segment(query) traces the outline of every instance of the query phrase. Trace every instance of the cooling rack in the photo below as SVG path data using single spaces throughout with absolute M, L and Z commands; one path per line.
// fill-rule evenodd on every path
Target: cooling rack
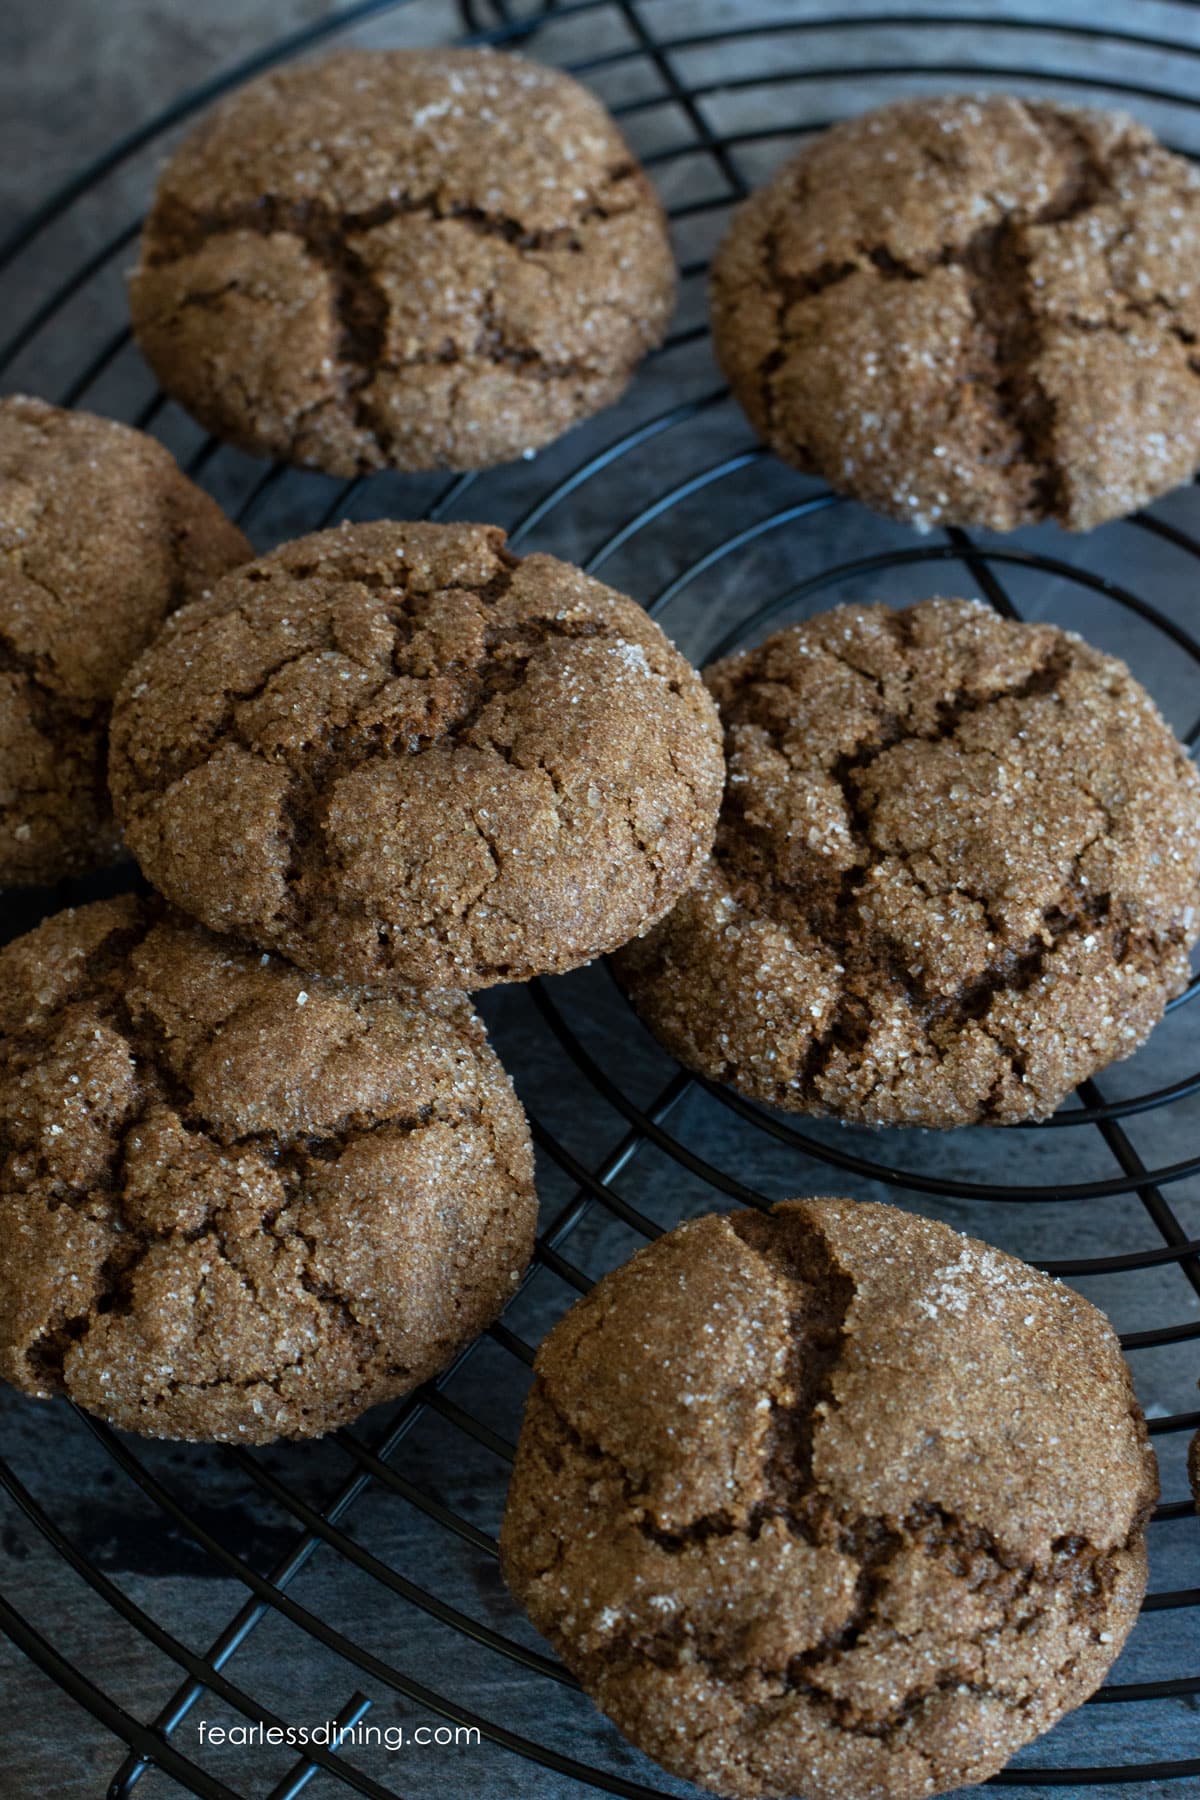
M 141 1444 L 71 1410 L 5 1398 L 0 1409 L 0 1630 L 70 1698 L 95 1792 L 291 1798 L 299 1794 L 571 1796 L 598 1790 L 636 1800 L 688 1793 L 619 1741 L 515 1612 L 497 1575 L 495 1536 L 535 1343 L 575 1296 L 648 1237 L 699 1211 L 827 1191 L 890 1199 L 977 1232 L 1080 1286 L 1121 1328 L 1163 1466 L 1165 1497 L 1151 1525 L 1151 1591 L 1130 1643 L 1105 1689 L 995 1780 L 1022 1791 L 1053 1785 L 1183 1794 L 1200 1774 L 1200 1533 L 1182 1471 L 1200 1367 L 1200 1076 L 1193 983 L 1144 1050 L 1081 1090 L 1050 1122 L 1006 1131 L 856 1133 L 818 1120 L 798 1125 L 680 1071 L 645 1035 L 602 967 L 482 997 L 490 1029 L 532 1116 L 543 1206 L 536 1264 L 505 1316 L 433 1384 L 320 1443 L 252 1452 Z M 1007 615 L 1054 618 L 1129 659 L 1193 749 L 1200 735 L 1200 489 L 1076 541 L 1048 528 L 999 539 L 952 529 L 923 539 L 842 500 L 766 456 L 716 380 L 704 326 L 703 273 L 732 206 L 808 130 L 897 94 L 982 85 L 1130 105 L 1185 154 L 1200 151 L 1200 14 L 1188 0 L 1128 10 L 1106 31 L 1080 5 L 1044 19 L 1022 7 L 830 12 L 781 0 L 571 0 L 524 8 L 479 0 L 460 6 L 465 41 L 515 45 L 570 68 L 608 100 L 668 201 L 684 277 L 678 327 L 620 405 L 525 465 L 457 479 L 389 476 L 347 483 L 262 466 L 202 436 L 153 386 L 122 325 L 121 274 L 152 179 L 149 162 L 210 99 L 264 68 L 328 42 L 406 42 L 415 0 L 367 0 L 293 34 L 135 130 L 60 191 L 0 251 L 11 333 L 0 354 L 0 379 L 155 430 L 263 545 L 347 517 L 485 518 L 507 525 L 514 545 L 562 553 L 644 600 L 696 662 L 839 600 L 978 593 Z M 351 1740 L 304 1750 L 214 1746 L 212 1726 L 322 1722 L 442 1732 L 439 1745 L 403 1751 Z M 0 902 L 3 937 L 56 907 L 129 882 L 115 876 Z M 8 1718 L 4 1762 L 20 1772 L 33 1725 Z M 66 280 L 43 279 L 55 234 L 75 258 Z

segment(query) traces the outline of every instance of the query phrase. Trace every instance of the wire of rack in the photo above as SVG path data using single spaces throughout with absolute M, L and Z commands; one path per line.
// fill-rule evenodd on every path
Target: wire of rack
M 9 1460 L 0 1460 L 0 1515 L 20 1522 L 108 1615 L 161 1657 L 167 1696 L 149 1719 L 124 1702 L 24 1592 L 0 1592 L 0 1629 L 113 1740 L 112 1800 L 129 1795 L 149 1772 L 210 1800 L 263 1791 L 233 1785 L 180 1739 L 201 1703 L 270 1727 L 290 1722 L 253 1656 L 255 1643 L 285 1623 L 341 1682 L 328 1716 L 353 1728 L 376 1702 L 478 1731 L 489 1756 L 523 1758 L 561 1794 L 598 1790 L 639 1800 L 675 1793 L 598 1722 L 583 1730 L 576 1684 L 515 1617 L 495 1578 L 495 1534 L 517 1418 L 539 1331 L 605 1267 L 688 1212 L 727 1202 L 760 1207 L 826 1179 L 978 1224 L 1020 1220 L 1021 1249 L 1054 1275 L 1100 1286 L 1113 1308 L 1144 1279 L 1125 1350 L 1185 1359 L 1199 1337 L 1200 1074 L 1184 1016 L 1200 978 L 1173 1004 L 1156 1050 L 1085 1086 L 1051 1121 L 1005 1133 L 1011 1180 L 977 1179 L 998 1134 L 961 1133 L 965 1152 L 920 1133 L 856 1133 L 788 1120 L 674 1067 L 649 1041 L 601 971 L 504 995 L 490 1022 L 531 1112 L 545 1201 L 535 1264 L 505 1316 L 433 1383 L 324 1445 L 265 1454 L 223 1451 L 222 1475 L 279 1521 L 269 1558 L 251 1554 L 157 1452 L 65 1407 L 45 1416 L 46 1433 L 71 1434 L 82 1468 L 107 1468 L 147 1520 L 236 1591 L 224 1623 L 198 1651 L 186 1624 L 138 1598 Z M 332 483 L 257 465 L 194 433 L 141 371 L 127 329 L 76 329 L 139 230 L 133 218 L 87 249 L 67 278 L 31 298 L 0 352 L 5 385 L 58 334 L 80 355 L 52 398 L 113 411 L 180 444 L 184 464 L 266 540 L 372 511 L 506 522 L 512 543 L 575 552 L 591 573 L 634 570 L 628 582 L 702 661 L 846 594 L 921 591 L 952 573 L 1006 615 L 1087 606 L 1126 644 L 1170 646 L 1183 706 L 1197 693 L 1200 641 L 1181 605 L 1164 603 L 1153 575 L 1164 568 L 1192 581 L 1200 547 L 1200 490 L 1193 489 L 1119 526 L 1126 561 L 1150 572 L 1136 584 L 1115 574 L 1106 533 L 1074 546 L 1040 532 L 999 541 L 953 528 L 925 539 L 883 524 L 767 457 L 713 378 L 701 305 L 707 254 L 761 155 L 776 160 L 801 131 L 823 126 L 826 94 L 864 81 L 894 93 L 933 85 L 1039 83 L 1065 93 L 1085 88 L 1200 120 L 1200 39 L 976 10 L 826 14 L 767 6 L 763 17 L 702 20 L 673 0 L 558 0 L 523 10 L 503 0 L 462 0 L 464 42 L 530 46 L 601 87 L 668 197 L 690 308 L 627 402 L 515 473 Z M 1200 1778 L 1200 1754 L 1175 1754 L 1187 1706 L 1200 1696 L 1194 1631 L 1152 1632 L 1200 1616 L 1200 1587 L 1170 1583 L 1194 1556 L 1192 1503 L 1179 1496 L 1160 1504 L 1150 1532 L 1155 1579 L 1121 1674 L 1093 1699 L 1138 1707 L 1126 1759 L 1090 1763 L 1088 1728 L 1061 1727 L 995 1781 L 1019 1786 L 1145 1784 Z M 31 280 L 45 235 L 85 214 L 96 192 L 220 94 L 262 70 L 354 31 L 384 29 L 412 0 L 360 0 L 283 39 L 128 134 L 37 210 L 0 251 L 5 280 Z M 314 1781 L 382 1799 L 400 1791 L 342 1746 L 309 1743 L 270 1786 L 270 1800 L 291 1800 Z M 463 1701 L 419 1635 L 428 1628 L 518 1684 L 509 1722 Z M 386 1554 L 357 1521 L 380 1501 L 424 1535 L 434 1573 Z M 327 1602 L 351 1581 L 417 1649 L 400 1657 Z M 8 902 L 0 938 L 105 885 L 94 881 Z M 1100 1221 L 1078 1232 L 1079 1255 L 1039 1255 L 1039 1219 Z M 1200 1412 L 1158 1408 L 1150 1431 L 1177 1450 Z M 446 1471 L 462 1464 L 485 1503 L 486 1529 Z M 1137 59 L 1166 53 L 1181 79 L 1143 78 Z M 759 59 L 759 73 L 727 73 L 732 49 Z M 556 1694 L 577 1723 L 558 1729 L 549 1718 Z M 300 1598 L 318 1569 L 328 1576 L 316 1600 Z M 185 1465 L 194 1483 L 214 1464 Z M 1182 731 L 1194 751 L 1200 717 Z

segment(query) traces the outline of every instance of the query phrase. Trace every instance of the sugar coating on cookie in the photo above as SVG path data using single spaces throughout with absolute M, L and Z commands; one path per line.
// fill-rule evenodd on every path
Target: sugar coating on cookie
M 530 1140 L 522 1109 L 465 996 L 454 992 L 382 995 L 303 976 L 269 956 L 243 952 L 153 903 L 129 896 L 57 914 L 0 954 L 0 1374 L 31 1395 L 62 1393 L 114 1424 L 151 1436 L 246 1442 L 318 1435 L 421 1383 L 493 1319 L 512 1294 L 531 1253 L 536 1214 Z
M 787 629 L 705 672 L 725 725 L 728 778 L 714 852 L 699 881 L 660 926 L 617 958 L 616 969 L 647 1024 L 685 1064 L 773 1105 L 875 1125 L 951 1126 L 1048 1116 L 1078 1083 L 1140 1045 L 1189 977 L 1188 953 L 1200 933 L 1200 783 L 1181 746 L 1126 666 L 1055 626 L 1009 622 L 978 602 L 935 599 L 898 612 L 881 605 L 847 605 Z
M 173 606 L 206 592 L 220 575 L 252 555 L 251 546 L 211 498 L 184 477 L 168 452 L 150 437 L 110 420 L 19 396 L 0 399 L 0 887 L 48 883 L 114 862 L 121 849 L 105 782 L 109 704 L 122 676 Z
M 713 264 L 712 305 L 715 348 L 732 389 L 761 435 L 779 454 L 876 509 L 921 528 L 960 523 L 1004 530 L 1047 518 L 1078 531 L 1126 514 L 1190 477 L 1200 463 L 1200 174 L 1128 116 L 999 96 L 955 96 L 902 102 L 845 122 L 811 140 L 738 214 Z
M 603 105 L 569 76 L 518 57 L 480 49 L 342 53 L 269 73 L 218 106 L 173 156 L 161 177 L 130 288 L 135 334 L 162 385 L 211 430 L 249 449 L 344 476 L 385 466 L 474 468 L 506 461 L 545 444 L 620 395 L 638 361 L 662 339 L 673 305 L 676 275 L 663 212 L 651 186 Z
M 511 1590 L 595 1701 L 636 1745 L 674 1773 L 726 1796 L 912 1800 L 984 1779 L 1098 1686 L 1134 1623 L 1146 1581 L 1144 1526 L 1159 1493 L 1153 1453 L 1114 1332 L 1082 1297 L 988 1245 L 892 1207 L 818 1198 L 682 1225 L 609 1275 L 556 1326 L 538 1353 L 500 1541 Z
M 219 586 L 209 601 L 184 609 L 127 678 L 113 720 L 111 786 L 129 844 L 150 879 L 186 912 L 308 966 L 344 976 L 474 988 L 577 966 L 650 926 L 695 878 L 712 843 L 723 775 L 719 719 L 701 680 L 639 606 L 548 555 L 512 556 L 498 527 L 379 524 L 347 526 L 290 543 Z

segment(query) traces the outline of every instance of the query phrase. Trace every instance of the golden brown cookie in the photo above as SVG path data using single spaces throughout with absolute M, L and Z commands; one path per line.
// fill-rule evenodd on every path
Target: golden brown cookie
M 346 526 L 289 544 L 221 584 L 209 600 L 183 610 L 127 678 L 115 712 L 110 770 L 114 799 L 131 848 L 151 880 L 188 913 L 310 967 L 350 978 L 475 987 L 571 968 L 623 942 L 661 916 L 695 878 L 712 842 L 723 774 L 718 718 L 700 679 L 638 605 L 550 556 L 514 557 L 498 527 L 377 523 Z
M 176 153 L 162 175 L 130 291 L 136 337 L 163 386 L 210 430 L 249 449 L 344 476 L 381 467 L 466 469 L 500 463 L 538 448 L 619 396 L 640 359 L 661 340 L 673 306 L 676 276 L 664 216 L 653 189 L 603 105 L 569 76 L 514 56 L 480 50 L 346 52 L 269 73 L 218 106 Z
M 814 138 L 739 211 L 713 265 L 712 308 L 716 352 L 735 394 L 760 434 L 782 457 L 886 514 L 925 528 L 957 524 L 1004 530 L 1047 518 L 1079 531 L 1128 513 L 1191 476 L 1200 460 L 1200 174 L 1128 116 L 998 96 L 955 96 L 902 102 L 848 121 Z
M 159 907 L 128 896 L 59 914 L 0 953 L 0 1373 L 29 1394 L 63 1393 L 114 1424 L 152 1436 L 247 1442 L 318 1435 L 421 1383 L 494 1318 L 514 1290 L 531 1253 L 536 1213 L 529 1134 L 521 1108 L 465 996 L 454 992 L 383 995 L 302 976 L 272 958 L 244 952 Z
M 0 887 L 47 883 L 113 862 L 121 847 L 106 788 L 107 727 L 111 698 L 124 671 L 155 634 L 167 612 L 183 600 L 198 598 L 222 574 L 253 554 L 247 541 L 206 494 L 184 477 L 164 447 L 138 431 L 92 414 L 69 412 L 28 397 L 0 399 Z
M 644 1249 L 574 1306 L 539 1349 L 500 1542 L 511 1590 L 597 1703 L 632 1741 L 673 1773 L 727 1796 L 805 1796 L 807 1800 L 913 1800 L 982 1780 L 1099 1685 L 1134 1623 L 1147 1578 L 1144 1527 L 1159 1492 L 1153 1453 L 1116 1337 L 1102 1314 L 1075 1293 L 984 1243 L 891 1207 L 820 1198 L 686 1224 Z
M 1126 666 L 1051 625 L 1008 622 L 977 602 L 935 599 L 899 612 L 883 606 L 844 606 L 787 629 L 705 672 L 724 722 L 728 777 L 714 853 L 697 884 L 658 928 L 619 955 L 615 968 L 645 1020 L 681 1062 L 771 1105 L 875 1125 L 951 1126 L 1048 1116 L 1078 1083 L 1139 1046 L 1188 979 L 1188 951 L 1200 935 L 1200 783 L 1183 749 Z

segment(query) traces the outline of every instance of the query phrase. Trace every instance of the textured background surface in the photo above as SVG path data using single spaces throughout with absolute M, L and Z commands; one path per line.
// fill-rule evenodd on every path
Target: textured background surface
M 0 233 L 113 138 L 208 76 L 332 9 L 315 0 L 10 0 L 0 13 Z M 245 1595 L 130 1485 L 80 1423 L 0 1394 L 0 1454 L 100 1568 L 195 1650 L 203 1651 Z M 652 1786 L 659 1780 L 579 1699 L 430 1623 L 381 1586 L 324 1550 L 294 1586 L 294 1596 L 383 1657 L 500 1724 Z M 758 130 L 861 109 L 896 90 L 867 67 L 929 61 L 1034 66 L 1030 40 L 1019 32 L 952 26 L 948 15 L 986 12 L 967 3 L 924 9 L 942 20 L 932 32 L 896 22 L 678 59 L 685 78 L 713 82 L 832 61 L 859 69 L 851 78 L 712 94 L 705 111 L 716 129 Z M 1200 711 L 1200 679 L 1165 639 L 1070 579 L 1071 566 L 1126 581 L 1178 619 L 1197 622 L 1196 563 L 1119 524 L 1078 542 L 1051 531 L 1023 534 L 1015 547 L 1061 558 L 1061 577 L 1014 573 L 1014 591 L 1028 611 L 1074 626 L 1127 657 L 1180 729 Z M 769 598 L 837 563 L 914 546 L 912 535 L 844 505 L 758 539 L 697 575 L 669 601 L 663 623 L 698 661 Z M 0 1508 L 0 1589 L 137 1718 L 150 1719 L 177 1683 L 174 1668 L 94 1600 L 8 1505 Z M 203 1524 L 260 1570 L 269 1569 L 293 1542 L 289 1518 L 267 1491 L 273 1475 L 322 1505 L 350 1466 L 335 1443 L 256 1457 L 259 1482 L 235 1456 L 163 1445 L 144 1452 L 144 1465 L 188 1501 Z M 0 1640 L 2 1800 L 87 1800 L 102 1794 L 118 1761 L 112 1738 Z M 814 1138 L 948 1180 L 1042 1186 L 1111 1175 L 1112 1159 L 1089 1130 L 864 1137 L 818 1126 Z M 648 498 L 751 442 L 734 410 L 720 405 L 627 458 L 540 522 L 530 544 L 584 558 Z M 719 540 L 814 490 L 775 463 L 756 462 L 644 527 L 605 561 L 604 576 L 648 601 Z M 1135 1199 L 1029 1206 L 931 1198 L 903 1188 L 895 1197 L 1039 1260 L 1152 1247 L 1157 1240 Z M 457 1547 L 394 1497 L 372 1489 L 348 1515 L 356 1541 L 485 1625 L 535 1644 L 511 1611 L 491 1562 Z M 528 1105 L 591 1168 L 622 1138 L 622 1121 L 567 1068 L 526 993 L 489 995 L 485 1008 Z M 681 397 L 711 394 L 716 377 L 703 342 L 654 362 L 624 406 L 537 461 L 479 483 L 458 512 L 508 522 L 629 425 Z M 318 1720 L 362 1685 L 377 1699 L 370 1718 L 416 1725 L 423 1717 L 279 1619 L 267 1621 L 229 1673 L 294 1720 Z M 702 1155 L 773 1197 L 838 1188 L 876 1198 L 885 1191 L 766 1139 L 694 1089 L 671 1117 L 671 1129 Z M 490 1748 L 361 1755 L 360 1766 L 411 1800 L 460 1795 L 574 1800 L 583 1787 Z M 1090 1707 L 1029 1754 L 1029 1761 L 1066 1764 L 1200 1755 L 1200 1702 Z M 95 189 L 7 278 L 2 316 L 10 322 L 145 205 L 160 145 Z M 406 1441 L 402 1471 L 489 1533 L 499 1525 L 504 1466 L 434 1415 Z M 646 1103 L 671 1074 L 596 969 L 551 985 L 555 1000 L 625 1090 Z M 118 259 L 35 345 L 16 371 L 20 384 L 56 398 L 124 318 Z M 1039 66 L 1195 91 L 1195 61 L 1050 34 L 1035 41 Z M 1081 1283 L 1125 1331 L 1196 1320 L 1197 1297 L 1174 1268 Z M 617 1182 L 626 1200 L 662 1223 L 720 1203 L 707 1183 L 650 1149 Z M 1200 1673 L 1194 1611 L 1145 1620 L 1116 1673 L 1124 1682 Z M 643 0 L 659 33 L 832 12 L 804 0 Z M 488 1343 L 454 1384 L 453 1396 L 505 1436 L 516 1432 L 522 1388 L 509 1358 Z M 1180 4 L 1076 4 L 1053 8 L 1056 22 L 1161 32 L 1200 50 L 1200 12 Z M 1195 1066 L 1195 1010 L 1174 1015 L 1145 1053 L 1104 1079 L 1111 1096 L 1159 1086 Z M 1196 1342 L 1138 1353 L 1133 1363 L 1147 1411 L 1159 1416 L 1195 1406 Z M 868 595 L 901 601 L 933 591 L 974 591 L 963 569 L 916 564 L 879 579 L 849 576 L 792 611 Z M 1200 1099 L 1130 1121 L 1128 1134 L 1151 1165 L 1185 1158 L 1200 1143 Z M 329 485 L 301 478 L 269 494 L 251 523 L 263 546 L 311 524 L 330 497 Z M 1188 1519 L 1155 1528 L 1153 1586 L 1200 1584 L 1200 1527 Z M 455 30 L 455 8 L 420 0 L 355 35 L 360 42 L 431 42 Z M 614 8 L 544 33 L 534 52 L 565 60 L 629 41 Z M 571 1260 L 592 1274 L 630 1253 L 637 1236 L 593 1213 L 569 1242 Z M 290 1763 L 286 1753 L 231 1751 L 204 1759 L 212 1774 L 264 1797 Z M 136 356 L 125 351 L 85 401 L 129 417 L 150 392 Z M 541 1274 L 508 1323 L 531 1343 L 571 1297 L 567 1286 Z M 413 513 L 438 485 L 382 478 L 354 502 L 361 515 Z M 707 158 L 673 158 L 655 167 L 669 201 L 704 197 L 715 185 Z M 630 132 L 643 153 L 681 142 L 690 127 L 674 106 L 637 113 Z M 654 71 L 621 63 L 595 80 L 610 103 L 654 91 Z M 245 495 L 261 471 L 225 453 L 208 470 L 213 488 L 231 502 Z M 1200 131 L 1184 106 L 1138 107 L 1170 139 L 1200 151 Z M 727 215 L 707 210 L 679 231 L 681 260 L 704 258 Z M 1167 1498 L 1183 1497 L 1182 1436 L 1158 1439 Z M 770 137 L 740 153 L 742 176 L 758 181 L 786 149 Z M 1200 1235 L 1200 1183 L 1169 1190 L 1191 1236 Z M 1200 506 L 1195 490 L 1163 502 L 1159 515 L 1196 530 Z M 573 1190 L 548 1161 L 541 1169 L 548 1216 Z M 196 1718 L 230 1718 L 207 1700 L 178 1734 L 181 1749 L 197 1754 Z M 168 410 L 161 429 L 181 453 L 197 442 L 187 423 Z M 1124 1793 L 1180 1797 L 1187 1785 L 1136 1781 Z M 686 287 L 680 323 L 702 317 L 701 286 Z M 138 1790 L 152 1800 L 181 1790 L 152 1773 Z M 1007 4 L 1006 20 L 1047 16 L 1047 7 Z M 311 1794 L 341 1792 L 319 1777 Z

